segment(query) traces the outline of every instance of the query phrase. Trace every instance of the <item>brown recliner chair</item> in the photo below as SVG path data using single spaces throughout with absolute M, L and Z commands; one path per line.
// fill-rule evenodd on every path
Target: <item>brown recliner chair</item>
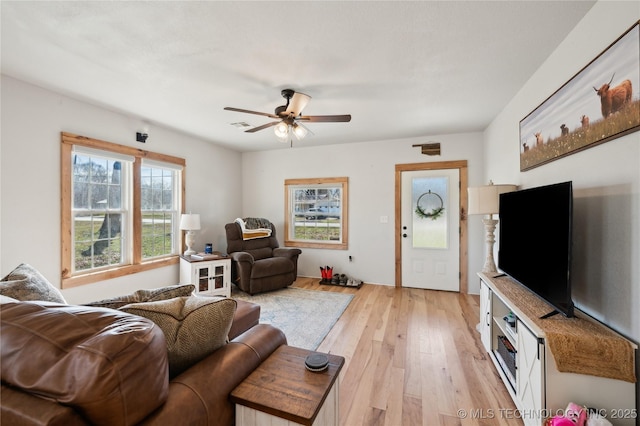
M 276 236 L 275 227 L 271 224 L 272 236 L 248 240 L 244 240 L 241 227 L 237 222 L 225 224 L 227 243 L 227 252 L 232 260 L 232 281 L 243 291 L 252 295 L 258 293 L 287 287 L 297 279 L 297 260 L 302 250 L 295 248 L 280 248 Z

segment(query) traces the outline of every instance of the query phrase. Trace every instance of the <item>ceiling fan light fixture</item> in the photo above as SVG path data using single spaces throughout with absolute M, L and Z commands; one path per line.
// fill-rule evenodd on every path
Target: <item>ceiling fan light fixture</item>
M 285 143 L 289 141 L 291 130 L 290 132 L 290 127 L 287 123 L 283 122 L 281 122 L 274 127 L 274 133 L 279 142 Z
M 288 124 L 284 122 L 279 122 L 274 128 L 274 132 L 277 138 L 285 138 L 288 136 L 289 132 L 289 128 Z
M 294 123 L 292 127 L 293 127 L 293 132 L 297 139 L 301 140 L 307 136 L 308 132 L 308 130 L 303 126 L 296 123 Z

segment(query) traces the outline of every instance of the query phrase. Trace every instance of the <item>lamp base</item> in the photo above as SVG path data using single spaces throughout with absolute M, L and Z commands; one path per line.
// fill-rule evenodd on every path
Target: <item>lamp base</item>
M 196 254 L 196 251 L 191 247 L 194 245 L 195 241 L 195 232 L 191 230 L 186 231 L 185 239 L 185 243 L 187 247 L 187 249 L 184 253 L 185 256 L 189 255 Z
M 490 219 L 482 219 L 485 226 L 486 236 L 485 243 L 486 241 L 486 247 L 487 255 L 482 271 L 484 273 L 497 273 L 497 270 L 493 254 L 493 249 L 495 241 L 495 237 L 494 233 L 498 220 L 494 219 L 492 219 L 490 215 Z

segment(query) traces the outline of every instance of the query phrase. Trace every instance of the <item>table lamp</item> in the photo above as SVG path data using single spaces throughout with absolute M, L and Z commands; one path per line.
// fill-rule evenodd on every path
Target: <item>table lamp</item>
M 511 184 L 504 184 L 494 185 L 492 181 L 489 181 L 489 185 L 468 188 L 468 214 L 473 215 L 480 214 L 485 215 L 489 215 L 489 218 L 483 218 L 486 234 L 486 246 L 487 256 L 482 271 L 484 273 L 495 273 L 497 270 L 493 254 L 493 249 L 495 241 L 495 237 L 494 233 L 498 220 L 493 218 L 493 214 L 499 213 L 499 195 L 503 193 L 515 191 L 518 186 Z
M 192 249 L 195 241 L 195 231 L 200 229 L 200 218 L 199 214 L 182 214 L 180 222 L 180 229 L 187 231 L 185 237 L 185 241 L 187 248 L 183 255 L 191 255 L 196 253 L 196 251 Z

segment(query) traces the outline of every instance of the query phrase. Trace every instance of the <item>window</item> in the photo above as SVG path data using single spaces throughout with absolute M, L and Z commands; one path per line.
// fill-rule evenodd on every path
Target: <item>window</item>
M 74 238 L 73 256 L 74 262 L 74 272 L 86 271 L 113 265 L 121 265 L 128 261 L 128 252 L 124 249 L 122 228 L 127 229 L 130 206 L 125 190 L 131 173 L 133 157 L 115 157 L 108 152 L 84 149 L 77 146 L 72 155 L 72 191 L 73 197 L 72 218 L 72 234 Z
M 285 182 L 286 211 L 285 216 L 285 246 L 318 248 L 341 249 L 346 250 L 348 246 L 348 177 L 338 178 L 288 179 Z
M 178 177 L 180 170 L 167 164 L 157 163 L 143 160 L 141 170 L 141 200 L 142 222 L 142 258 L 146 259 L 176 253 L 179 220 L 178 211 L 179 202 Z
M 182 169 L 185 163 L 183 159 L 155 153 L 62 132 L 61 157 L 62 183 L 62 289 L 177 263 L 181 236 L 178 228 L 179 216 L 184 198 Z

